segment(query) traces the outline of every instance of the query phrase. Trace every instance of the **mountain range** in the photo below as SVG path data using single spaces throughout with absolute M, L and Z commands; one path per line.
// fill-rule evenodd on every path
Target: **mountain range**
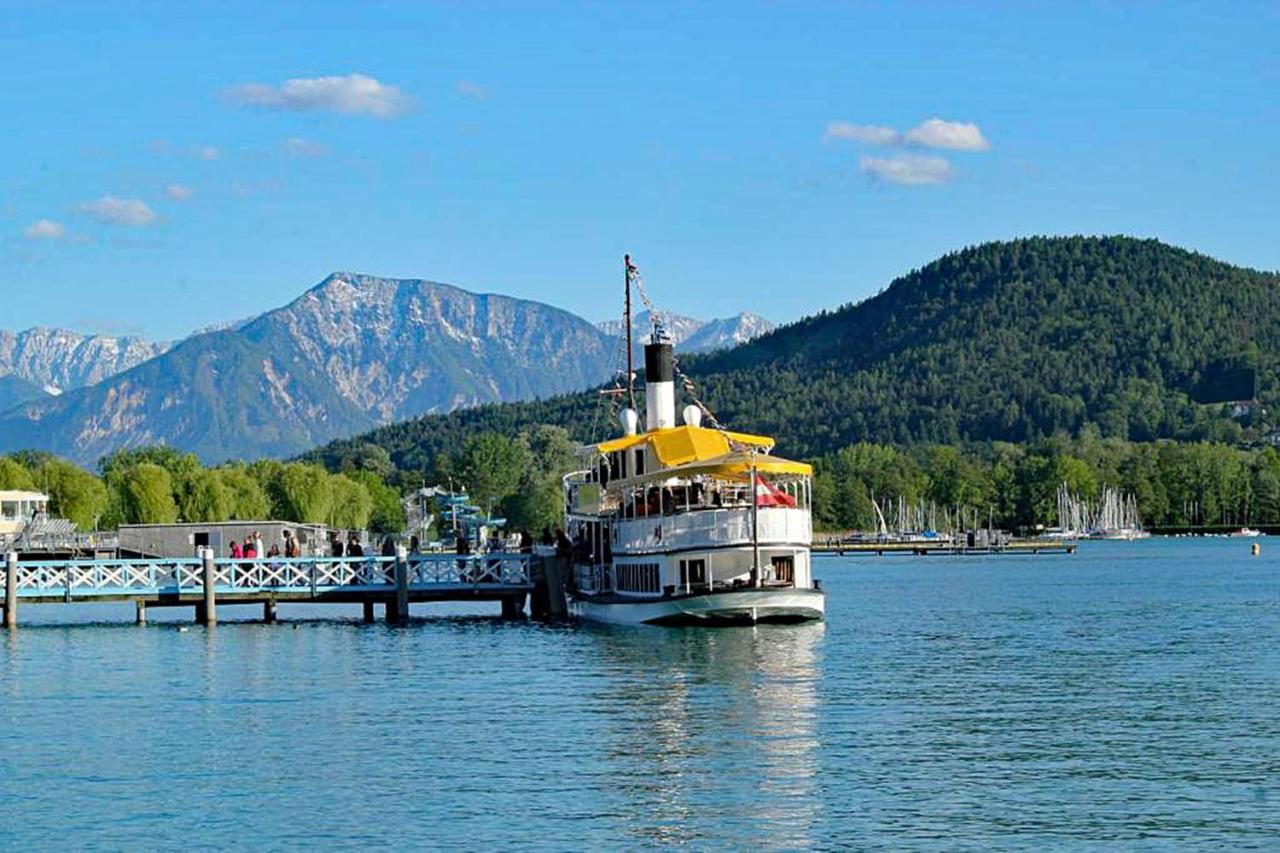
M 478 294 L 437 282 L 336 272 L 287 305 L 256 317 L 192 335 L 176 344 L 152 344 L 133 338 L 114 339 L 37 329 L 0 339 L 0 398 L 10 401 L 0 419 L 0 450 L 35 449 L 51 451 L 88 465 L 118 448 L 160 443 L 197 453 L 204 461 L 294 455 L 324 442 L 397 420 L 486 403 L 546 397 L 594 386 L 615 372 L 616 336 L 563 309 L 495 294 Z M 690 345 L 705 349 L 726 345 L 768 327 L 767 322 L 747 314 L 707 323 L 686 319 Z
M 36 327 L 16 333 L 0 330 L 0 377 L 14 377 L 8 384 L 10 391 L 18 387 L 14 380 L 22 380 L 35 390 L 57 395 L 64 391 L 96 383 L 165 352 L 172 344 L 150 342 L 135 336 L 116 337 L 104 335 L 83 334 L 67 330 Z
M 1235 442 L 1271 440 L 1277 435 L 1272 411 L 1280 404 L 1280 275 L 1230 265 L 1162 242 L 1124 237 L 1038 237 L 980 245 L 952 253 L 897 279 L 876 296 L 789 324 L 734 348 L 682 360 L 701 397 L 729 428 L 774 435 L 784 456 L 816 457 L 862 440 L 895 444 L 991 441 L 1027 442 L 1056 435 L 1095 434 L 1140 442 L 1165 438 Z M 611 417 L 602 417 L 599 395 L 579 393 L 542 401 L 486 406 L 387 426 L 316 450 L 310 457 L 337 466 L 371 445 L 383 447 L 402 471 L 431 472 L 435 458 L 480 430 L 511 434 L 541 423 L 565 426 L 579 441 L 602 440 L 618 431 Z
M 733 347 L 751 340 L 776 328 L 772 322 L 746 311 L 732 317 L 705 321 L 666 312 L 657 312 L 658 319 L 673 344 L 683 353 L 704 353 Z M 633 315 L 632 324 L 633 349 L 637 362 L 642 360 L 643 347 L 654 324 L 654 314 L 646 310 Z M 621 334 L 625 324 L 621 318 L 597 323 L 597 328 L 615 341 Z

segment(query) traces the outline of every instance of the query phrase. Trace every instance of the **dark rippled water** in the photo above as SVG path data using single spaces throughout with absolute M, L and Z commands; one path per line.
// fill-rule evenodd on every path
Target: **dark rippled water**
M 424 608 L 409 627 L 362 626 L 355 611 L 284 610 L 282 625 L 232 624 L 179 630 L 177 621 L 136 628 L 121 608 L 26 606 L 17 636 L 0 637 L 0 840 L 5 847 L 246 847 L 357 846 L 578 849 L 652 846 L 743 847 L 1280 846 L 1280 541 L 1262 540 L 1263 557 L 1252 558 L 1244 541 L 1203 540 L 1087 545 L 1074 558 L 819 558 L 830 611 L 826 624 L 730 629 L 544 627 Z

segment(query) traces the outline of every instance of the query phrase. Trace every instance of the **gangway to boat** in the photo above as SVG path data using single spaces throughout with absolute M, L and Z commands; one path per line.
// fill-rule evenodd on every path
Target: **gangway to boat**
M 501 601 L 504 617 L 521 614 L 526 596 L 533 591 L 532 554 L 499 552 L 471 555 L 401 554 L 391 557 L 215 558 L 207 549 L 200 557 L 180 559 L 20 560 L 11 552 L 5 560 L 5 625 L 15 626 L 18 604 L 36 604 L 135 601 L 139 623 L 144 621 L 147 607 L 194 606 L 198 622 L 214 622 L 217 605 L 261 604 L 265 619 L 273 621 L 278 603 L 357 603 L 363 605 L 365 621 L 372 621 L 376 603 L 385 605 L 388 622 L 405 619 L 409 603 L 445 601 Z

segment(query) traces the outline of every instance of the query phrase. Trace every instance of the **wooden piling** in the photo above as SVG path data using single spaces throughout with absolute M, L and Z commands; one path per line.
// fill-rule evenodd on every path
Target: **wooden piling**
M 136 624 L 141 626 L 147 624 L 147 605 L 145 601 L 137 600 L 135 603 L 135 620 Z
M 387 621 L 406 621 L 409 616 L 408 571 L 407 549 L 401 546 L 397 548 L 394 568 L 395 590 L 394 609 L 390 602 L 387 607 Z
M 373 623 L 375 620 L 375 606 L 373 601 L 366 601 L 362 603 L 363 617 L 363 621 L 366 623 Z
M 556 556 L 534 557 L 531 565 L 530 574 L 534 587 L 531 603 L 531 612 L 534 618 L 543 621 L 555 621 L 565 619 L 568 614 L 565 592 L 564 573 L 569 565 L 564 558 Z
M 278 615 L 277 602 L 273 599 L 269 599 L 263 602 L 263 621 L 267 624 L 272 624 L 277 622 Z
M 217 623 L 216 606 L 216 570 L 213 551 L 210 547 L 201 550 L 202 570 L 203 602 L 201 607 L 197 609 L 197 620 L 206 625 L 213 625 Z
M 525 596 L 522 594 L 503 597 L 501 601 L 502 615 L 503 619 L 521 619 L 524 615 Z
M 17 609 L 18 605 L 17 594 L 18 553 L 11 551 L 6 554 L 4 605 L 4 620 L 6 629 L 15 629 L 17 625 Z

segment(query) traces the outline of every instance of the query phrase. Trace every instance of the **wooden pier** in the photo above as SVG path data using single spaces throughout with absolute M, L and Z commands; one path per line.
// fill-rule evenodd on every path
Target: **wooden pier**
M 881 542 L 838 542 L 814 543 L 811 549 L 813 554 L 879 556 L 901 555 L 916 556 L 945 555 L 1056 554 L 1075 554 L 1077 543 L 1071 540 L 1039 539 L 1015 539 L 1001 544 L 971 546 L 961 543 L 919 541 Z
M 191 607 L 198 622 L 214 625 L 220 605 L 259 605 L 265 621 L 275 621 L 278 603 L 362 604 L 365 621 L 375 620 L 375 606 L 382 605 L 387 622 L 404 621 L 412 603 L 451 601 L 501 601 L 503 617 L 516 618 L 523 616 L 526 598 L 535 591 L 533 563 L 540 559 L 524 553 L 496 553 L 475 555 L 407 554 L 402 551 L 394 557 L 348 557 L 231 559 L 217 558 L 207 549 L 197 558 L 177 559 L 49 560 L 20 561 L 15 553 L 7 554 L 4 567 L 5 583 L 4 611 L 6 628 L 16 627 L 19 607 L 29 604 L 59 604 L 113 601 L 134 601 L 138 624 L 145 624 L 148 607 Z

